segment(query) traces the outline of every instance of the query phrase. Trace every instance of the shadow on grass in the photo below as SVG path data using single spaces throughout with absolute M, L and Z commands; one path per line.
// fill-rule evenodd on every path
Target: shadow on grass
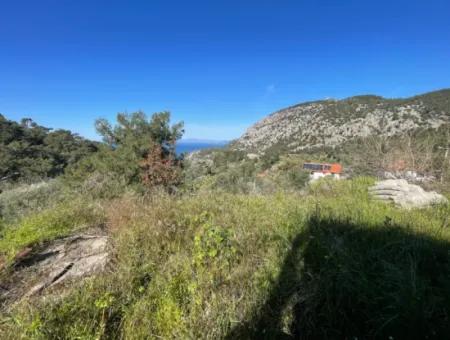
M 407 226 L 393 225 L 388 218 L 384 224 L 374 226 L 353 224 L 347 221 L 311 217 L 305 230 L 294 238 L 291 249 L 285 259 L 278 280 L 273 287 L 267 300 L 251 320 L 236 327 L 227 335 L 227 339 L 407 339 L 447 339 L 450 335 L 450 243 L 439 239 L 438 232 L 432 237 L 415 232 Z

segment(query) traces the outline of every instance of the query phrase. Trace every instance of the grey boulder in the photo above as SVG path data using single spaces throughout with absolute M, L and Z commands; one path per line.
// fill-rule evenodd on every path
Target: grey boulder
M 410 184 L 405 179 L 389 179 L 387 180 L 379 181 L 373 186 L 369 188 L 369 194 L 374 198 L 378 200 L 392 202 L 398 206 L 406 209 L 421 208 L 437 204 L 444 204 L 449 202 L 444 196 L 433 191 L 429 192 L 426 191 L 418 185 Z

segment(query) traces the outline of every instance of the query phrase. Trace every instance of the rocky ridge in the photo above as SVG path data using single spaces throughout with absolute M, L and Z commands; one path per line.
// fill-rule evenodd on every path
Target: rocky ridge
M 281 146 L 288 150 L 293 152 L 305 149 L 324 146 L 335 146 L 352 139 L 359 137 L 367 137 L 373 135 L 391 136 L 400 134 L 420 128 L 437 128 L 444 124 L 450 123 L 450 90 L 442 90 L 404 99 L 387 99 L 376 96 L 358 96 L 340 100 L 325 100 L 300 104 L 275 112 L 248 129 L 244 135 L 231 144 L 234 149 L 261 154 L 273 147 Z

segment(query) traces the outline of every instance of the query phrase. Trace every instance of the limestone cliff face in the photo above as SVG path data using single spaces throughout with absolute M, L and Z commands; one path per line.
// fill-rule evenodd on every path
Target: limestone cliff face
M 232 143 L 232 148 L 261 154 L 273 147 L 280 147 L 293 152 L 309 148 L 321 146 L 334 146 L 353 138 L 374 135 L 384 135 L 389 136 L 399 134 L 419 128 L 437 128 L 442 125 L 450 122 L 450 90 L 442 90 L 404 99 L 387 99 L 376 96 L 360 96 L 339 100 L 328 100 L 304 103 L 281 110 L 271 114 L 248 129 L 244 135 Z

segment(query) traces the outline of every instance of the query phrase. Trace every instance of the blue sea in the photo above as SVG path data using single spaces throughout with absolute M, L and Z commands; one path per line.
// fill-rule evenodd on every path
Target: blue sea
M 203 141 L 199 142 L 191 141 L 184 141 L 182 140 L 177 143 L 176 150 L 177 154 L 187 153 L 199 150 L 213 148 L 221 148 L 227 145 L 229 143 L 226 141 Z

